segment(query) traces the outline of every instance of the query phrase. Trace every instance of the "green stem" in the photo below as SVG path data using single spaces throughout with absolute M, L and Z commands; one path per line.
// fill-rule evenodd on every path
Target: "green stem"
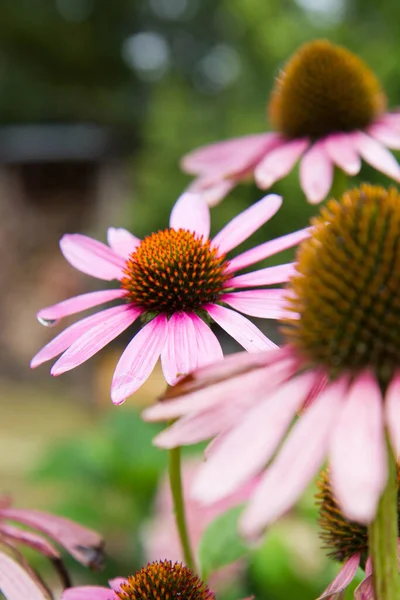
M 349 186 L 349 178 L 347 174 L 339 168 L 335 166 L 333 181 L 331 189 L 328 195 L 328 198 L 334 198 L 338 201 L 346 190 L 352 187 L 352 185 Z
M 389 471 L 387 484 L 379 503 L 375 519 L 368 529 L 369 551 L 372 561 L 374 594 L 378 600 L 400 600 L 400 588 L 398 574 L 397 540 L 398 534 L 397 493 L 397 480 L 396 463 L 392 450 L 388 443 L 388 453 L 389 459 L 388 471 Z
M 185 515 L 185 508 L 183 494 L 181 474 L 181 452 L 179 446 L 178 448 L 174 448 L 169 451 L 169 474 L 171 491 L 173 500 L 174 512 L 178 531 L 183 552 L 185 563 L 190 570 L 196 573 L 196 567 L 190 542 L 187 527 Z

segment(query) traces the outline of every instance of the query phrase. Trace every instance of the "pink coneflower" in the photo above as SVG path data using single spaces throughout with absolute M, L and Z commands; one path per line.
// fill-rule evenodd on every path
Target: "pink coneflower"
M 187 193 L 180 197 L 172 210 L 169 228 L 140 240 L 125 230 L 111 228 L 108 233 L 108 246 L 83 235 L 65 235 L 59 244 L 65 257 L 76 269 L 103 280 L 118 280 L 119 288 L 85 294 L 44 309 L 37 314 L 40 321 L 48 323 L 115 299 L 123 303 L 85 318 L 66 329 L 41 350 L 32 360 L 31 366 L 35 367 L 63 352 L 50 371 L 54 375 L 59 375 L 81 364 L 100 350 L 141 317 L 146 324 L 133 338 L 123 353 L 115 370 L 111 392 L 113 402 L 118 405 L 138 389 L 149 376 L 160 355 L 165 379 L 171 386 L 180 377 L 198 367 L 222 358 L 221 346 L 207 323 L 212 320 L 224 329 L 250 353 L 275 346 L 254 324 L 235 310 L 257 317 L 276 318 L 282 315 L 283 291 L 278 289 L 256 289 L 262 286 L 286 281 L 293 268 L 291 263 L 236 276 L 237 271 L 296 244 L 309 235 L 306 229 L 264 243 L 228 261 L 226 254 L 246 239 L 277 212 L 282 201 L 278 195 L 267 196 L 236 217 L 209 241 L 210 220 L 209 209 L 199 195 Z
M 13 508 L 9 498 L 0 498 L 0 541 L 2 548 L 0 555 L 0 590 L 8 600 L 36 600 L 49 599 L 53 597 L 41 578 L 29 565 L 19 549 L 20 545 L 31 548 L 48 558 L 54 565 L 64 586 L 70 585 L 70 581 L 59 551 L 47 538 L 51 538 L 55 542 L 64 548 L 79 562 L 95 570 L 102 566 L 103 556 L 103 540 L 97 533 L 65 518 L 36 510 Z M 27 526 L 35 531 L 27 530 Z
M 124 579 L 120 578 L 110 582 L 110 588 L 90 586 L 71 588 L 63 593 L 61 600 L 170 600 L 178 598 L 182 600 L 215 600 L 215 594 L 194 574 L 185 566 L 180 563 L 174 564 L 170 561 L 164 560 L 154 562 L 144 567 L 134 575 Z
M 200 471 L 193 489 L 194 497 L 206 503 L 215 502 L 258 473 L 270 462 L 242 516 L 241 527 L 245 534 L 254 535 L 292 506 L 325 460 L 329 458 L 333 489 L 338 502 L 347 518 L 364 523 L 370 523 L 387 480 L 387 458 L 385 431 L 387 426 L 396 455 L 400 454 L 400 248 L 400 196 L 397 191 L 364 185 L 344 194 L 340 202 L 331 200 L 314 221 L 310 238 L 300 246 L 296 271 L 288 287 L 288 305 L 299 317 L 285 322 L 284 333 L 286 340 L 282 348 L 250 355 L 238 354 L 191 374 L 166 395 L 172 399 L 145 410 L 145 418 L 152 420 L 182 418 L 156 438 L 158 446 L 171 447 L 216 437 L 208 451 L 208 459 Z M 274 458 L 277 448 L 299 412 L 300 416 Z
M 275 131 L 222 141 L 194 150 L 182 159 L 183 170 L 198 177 L 189 189 L 202 192 L 210 204 L 216 204 L 239 182 L 253 174 L 257 186 L 264 190 L 288 174 L 300 158 L 300 183 L 309 203 L 319 203 L 327 196 L 332 184 L 335 165 L 351 176 L 359 173 L 362 158 L 375 168 L 396 181 L 400 181 L 400 167 L 387 148 L 400 149 L 400 113 L 386 113 L 386 98 L 375 76 L 363 61 L 346 49 L 323 39 L 306 44 L 299 49 L 280 72 L 269 105 L 269 116 Z

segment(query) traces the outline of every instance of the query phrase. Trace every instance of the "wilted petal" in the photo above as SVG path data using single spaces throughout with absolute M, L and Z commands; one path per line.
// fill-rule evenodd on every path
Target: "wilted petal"
M 354 578 L 360 563 L 360 554 L 356 553 L 349 558 L 344 564 L 336 577 L 317 600 L 330 600 L 332 597 L 341 592 L 351 583 Z

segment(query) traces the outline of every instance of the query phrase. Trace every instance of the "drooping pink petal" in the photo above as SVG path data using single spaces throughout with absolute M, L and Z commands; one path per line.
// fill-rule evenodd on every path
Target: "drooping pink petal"
M 74 368 L 86 361 L 103 348 L 131 325 L 140 315 L 144 311 L 132 305 L 123 305 L 114 308 L 120 309 L 113 316 L 105 315 L 103 310 L 103 321 L 93 327 L 74 342 L 64 353 L 52 367 L 51 372 L 52 376 L 57 376 Z
M 347 586 L 351 583 L 355 576 L 360 563 L 360 553 L 356 553 L 349 558 L 344 564 L 336 577 L 317 600 L 330 600 L 334 596 L 347 588 Z
M 400 373 L 397 373 L 390 384 L 385 395 L 385 419 L 394 453 L 399 460 L 400 456 Z
M 127 259 L 131 253 L 134 252 L 141 242 L 142 241 L 127 230 L 123 228 L 119 228 L 109 227 L 107 233 L 107 240 L 109 245 L 115 253 Z
M 121 279 L 126 264 L 124 259 L 103 243 L 86 236 L 79 234 L 65 234 L 60 241 L 60 247 L 64 256 L 72 266 L 84 273 L 100 279 L 106 280 Z
M 67 550 L 75 559 L 83 564 L 94 568 L 98 567 L 102 560 L 102 556 L 103 540 L 97 533 L 70 520 L 59 516 L 35 510 L 31 510 L 12 508 L 0 510 L 0 518 L 8 519 L 35 529 L 47 535 Z
M 302 159 L 300 163 L 300 184 L 308 201 L 312 204 L 318 204 L 326 197 L 332 185 L 334 171 L 332 162 L 325 150 L 322 142 L 316 142 L 307 152 Z
M 350 175 L 355 175 L 361 170 L 361 160 L 354 143 L 352 134 L 338 133 L 328 135 L 323 141 L 323 144 L 325 151 L 332 162 L 334 163 L 346 173 Z
M 64 590 L 61 596 L 61 600 L 118 600 L 117 595 L 113 591 L 108 588 L 97 586 L 85 586 L 79 587 L 71 588 Z
M 199 193 L 210 208 L 211 207 L 216 206 L 222 199 L 226 197 L 231 190 L 237 185 L 237 180 L 233 179 L 226 179 L 214 181 L 207 177 L 197 177 L 186 189 L 187 192 Z
M 309 373 L 291 379 L 288 383 L 283 383 L 272 393 L 267 389 L 261 396 L 258 403 L 245 414 L 243 419 L 226 436 L 224 440 L 213 453 L 211 458 L 201 467 L 192 490 L 192 496 L 202 503 L 208 504 L 218 501 L 235 490 L 246 481 L 257 474 L 262 467 L 268 462 L 274 452 L 315 381 L 315 375 Z M 246 389 L 242 393 L 248 393 Z
M 0 522 L 0 534 L 11 540 L 28 546 L 36 550 L 42 554 L 52 559 L 57 559 L 61 556 L 56 548 L 46 539 L 44 537 L 32 532 L 20 529 L 5 522 Z
M 266 242 L 243 253 L 233 258 L 229 263 L 226 272 L 234 272 L 278 253 L 286 249 L 291 248 L 310 236 L 310 228 L 305 228 Z
M 168 321 L 164 315 L 158 315 L 147 324 L 142 330 L 138 332 L 129 344 L 121 356 L 114 373 L 111 389 L 111 397 L 114 404 L 120 404 L 140 387 L 150 375 L 164 347 L 166 341 L 168 329 Z
M 398 131 L 400 131 L 400 113 L 398 112 L 394 112 L 392 113 L 386 113 L 379 118 L 377 122 L 384 124 Z
M 261 318 L 277 319 L 281 319 L 285 317 L 291 316 L 291 314 L 287 309 L 287 302 L 285 298 L 287 297 L 287 291 L 283 289 L 268 289 L 266 290 L 254 290 L 231 293 L 222 295 L 221 300 L 236 310 L 248 315 Z
M 285 513 L 297 500 L 308 484 L 318 471 L 327 454 L 331 434 L 340 405 L 343 401 L 344 389 L 344 383 L 340 381 L 329 386 L 299 419 L 294 426 L 276 458 L 266 472 L 250 503 L 241 518 L 240 526 L 244 535 L 251 537 L 258 534 L 262 528 Z
M 384 147 L 381 143 L 366 134 L 362 132 L 358 132 L 354 138 L 359 152 L 363 159 L 376 169 L 381 172 L 397 181 L 400 181 L 400 167 L 391 152 Z
M 282 198 L 274 193 L 266 196 L 238 215 L 233 219 L 216 235 L 212 241 L 213 245 L 218 247 L 220 255 L 226 253 L 237 246 L 249 237 L 275 214 L 279 209 L 282 203 Z
M 211 327 L 206 324 L 202 319 L 195 314 L 188 313 L 189 318 L 192 320 L 195 327 L 196 338 L 197 368 L 200 368 L 210 364 L 214 364 L 223 359 L 223 351 L 216 335 L 212 332 Z
M 181 228 L 192 231 L 207 240 L 210 232 L 210 215 L 209 208 L 201 194 L 199 193 L 184 192 L 177 200 L 171 212 L 170 219 L 170 228 L 177 230 Z
M 400 131 L 398 131 L 394 128 L 387 124 L 378 122 L 370 126 L 367 130 L 368 135 L 372 137 L 383 145 L 389 148 L 396 149 L 400 149 Z
M 267 189 L 274 183 L 288 174 L 305 151 L 309 145 L 309 139 L 301 138 L 287 142 L 268 153 L 264 159 L 259 163 L 255 169 L 254 175 L 256 183 L 261 189 Z
M 168 333 L 165 345 L 161 354 L 162 369 L 166 380 L 169 385 L 173 385 L 182 377 L 186 375 L 198 367 L 200 356 L 197 345 L 198 335 L 196 331 L 197 322 L 184 312 L 180 312 L 172 315 L 168 322 Z M 211 360 L 203 353 L 201 357 L 206 365 Z M 203 325 L 209 329 L 205 323 Z
M 367 576 L 357 587 L 354 593 L 354 600 L 375 600 L 373 585 L 373 580 L 372 575 Z
M 295 269 L 296 263 L 288 263 L 286 264 L 278 265 L 254 271 L 241 275 L 236 276 L 230 279 L 226 283 L 226 287 L 230 288 L 233 287 L 238 288 L 243 287 L 271 285 L 288 281 L 291 276 L 295 273 Z
M 7 600 L 52 600 L 52 596 L 41 582 L 35 575 L 33 571 L 29 571 L 19 564 L 6 554 L 1 552 L 0 555 L 0 590 Z
M 372 374 L 363 373 L 355 380 L 347 394 L 346 400 L 341 411 L 332 436 L 330 457 L 330 472 L 334 494 L 343 512 L 349 519 L 366 524 L 371 522 L 375 514 L 376 508 L 387 478 L 387 461 L 384 431 L 384 424 L 381 393 L 378 384 Z
M 37 314 L 37 319 L 50 320 L 58 320 L 65 317 L 93 307 L 119 298 L 123 298 L 126 294 L 125 290 L 121 289 L 115 289 L 111 290 L 104 290 L 86 293 L 60 302 L 40 310 Z
M 246 170 L 261 158 L 264 153 L 282 142 L 279 135 L 275 133 L 263 133 L 261 134 L 251 135 L 222 141 L 201 147 L 191 152 L 182 158 L 181 163 L 182 170 L 191 174 L 218 174 L 219 177 L 233 175 L 236 173 Z
M 104 322 L 115 315 L 120 313 L 122 306 L 115 306 L 85 318 L 77 322 L 65 329 L 38 352 L 32 360 L 30 367 L 34 368 L 60 354 L 87 332 L 91 329 L 99 324 Z
M 221 327 L 249 352 L 256 352 L 276 347 L 276 345 L 270 340 L 250 321 L 242 315 L 224 307 L 214 304 L 208 304 L 203 307 L 219 326 Z

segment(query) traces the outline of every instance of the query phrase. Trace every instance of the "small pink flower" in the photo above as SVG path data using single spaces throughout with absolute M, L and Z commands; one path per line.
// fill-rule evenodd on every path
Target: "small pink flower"
M 267 242 L 245 252 L 228 261 L 226 255 L 272 217 L 281 206 L 281 198 L 275 195 L 267 196 L 236 217 L 209 241 L 210 220 L 209 209 L 199 195 L 187 193 L 178 199 L 171 213 L 169 229 L 152 234 L 141 241 L 124 229 L 108 229 L 108 246 L 82 235 L 65 235 L 59 244 L 65 257 L 76 269 L 103 280 L 117 280 L 120 284 L 117 289 L 89 293 L 64 301 L 40 311 L 37 316 L 42 323 L 53 323 L 64 317 L 113 300 L 120 300 L 120 304 L 84 318 L 66 329 L 49 343 L 32 359 L 33 368 L 63 352 L 51 370 L 52 375 L 59 375 L 81 364 L 100 350 L 141 317 L 149 321 L 133 338 L 123 353 L 115 370 L 111 392 L 113 403 L 119 404 L 136 391 L 149 376 L 160 355 L 165 378 L 171 386 L 183 375 L 198 367 L 222 358 L 221 346 L 204 319 L 212 319 L 250 352 L 275 346 L 254 324 L 235 310 L 257 317 L 274 318 L 282 316 L 283 290 L 257 288 L 286 281 L 293 268 L 291 263 L 239 275 L 237 271 L 296 244 L 309 235 L 306 229 Z
M 10 498 L 0 498 L 0 539 L 1 545 L 8 549 L 12 556 L 0 552 L 0 589 L 8 600 L 33 600 L 52 599 L 51 594 L 39 576 L 32 570 L 19 550 L 20 545 L 34 549 L 50 560 L 58 572 L 64 586 L 70 585 L 70 581 L 59 551 L 47 538 L 48 537 L 64 548 L 79 562 L 94 569 L 101 568 L 103 556 L 102 552 L 103 542 L 100 536 L 93 531 L 65 518 L 35 510 L 12 508 Z M 23 525 L 22 529 L 14 524 Z M 27 526 L 35 531 L 26 530 Z
M 315 204 L 321 202 L 328 194 L 332 184 L 335 165 L 351 176 L 360 172 L 362 159 L 395 181 L 400 181 L 400 167 L 387 148 L 400 149 L 400 112 L 389 113 L 385 111 L 386 98 L 374 75 L 362 61 L 346 49 L 323 40 L 318 40 L 304 45 L 288 62 L 279 75 L 270 102 L 269 113 L 276 132 L 262 133 L 219 142 L 194 150 L 182 159 L 183 170 L 198 177 L 189 189 L 202 192 L 210 205 L 218 203 L 239 182 L 252 174 L 259 188 L 266 189 L 288 174 L 300 159 L 300 184 L 309 202 Z
M 400 194 L 396 191 L 366 185 L 345 194 L 340 202 L 330 201 L 315 221 L 310 238 L 301 244 L 298 255 L 297 272 L 291 279 L 288 290 L 288 303 L 298 318 L 284 320 L 286 341 L 283 347 L 254 354 L 238 354 L 193 373 L 166 394 L 166 400 L 144 411 L 147 420 L 179 419 L 156 438 L 156 444 L 166 449 L 215 437 L 207 451 L 207 461 L 200 470 L 193 488 L 194 498 L 205 503 L 216 502 L 259 473 L 263 474 L 241 518 L 241 529 L 248 536 L 255 535 L 292 506 L 328 457 L 335 498 L 347 518 L 363 523 L 370 523 L 387 480 L 387 454 L 385 436 L 387 428 L 396 456 L 400 456 L 400 319 L 398 293 L 400 282 Z M 281 448 L 277 451 L 289 428 L 289 434 Z

